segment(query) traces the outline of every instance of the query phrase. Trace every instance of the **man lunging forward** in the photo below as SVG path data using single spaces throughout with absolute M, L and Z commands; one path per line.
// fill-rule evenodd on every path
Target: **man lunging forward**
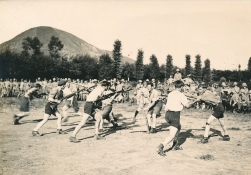
M 87 97 L 86 102 L 84 106 L 84 111 L 83 116 L 81 121 L 76 127 L 70 138 L 69 137 L 70 142 L 77 143 L 81 141 L 77 139 L 76 140 L 76 135 L 85 124 L 88 118 L 93 114 L 95 107 L 95 106 L 94 102 L 98 100 L 99 98 L 103 96 L 103 93 L 106 89 L 109 84 L 105 81 L 100 83 L 102 84 L 100 85 L 99 85 L 91 92 L 90 93 Z M 99 136 L 97 132 L 98 132 L 98 128 L 97 127 L 99 126 L 101 119 L 102 116 L 98 113 L 95 116 L 96 121 L 95 126 L 95 135 L 96 139 L 102 139 L 101 136 Z
M 210 116 L 207 121 L 206 124 L 205 130 L 204 137 L 200 142 L 204 144 L 207 143 L 208 143 L 209 138 L 208 136 L 210 128 L 210 124 L 217 118 L 222 128 L 223 132 L 223 136 L 222 140 L 225 141 L 230 141 L 230 138 L 228 134 L 226 126 L 224 120 L 224 113 L 225 109 L 224 106 L 223 106 L 219 96 L 215 96 L 211 89 L 207 91 L 205 87 L 203 90 L 204 93 L 196 99 L 198 100 L 202 100 L 211 103 L 213 106 L 213 114 L 211 115 Z
M 63 93 L 62 91 L 65 87 L 66 81 L 62 80 L 58 82 L 58 86 L 53 88 L 50 92 L 49 94 L 48 101 L 45 106 L 45 108 L 44 117 L 42 121 L 38 123 L 36 127 L 33 129 L 32 134 L 34 136 L 41 136 L 38 131 L 48 120 L 51 115 L 53 115 L 57 117 L 58 118 L 57 123 L 57 133 L 60 134 L 67 134 L 67 132 L 63 131 L 61 125 L 62 116 L 61 115 L 59 112 L 57 107 L 63 97 Z
M 168 98 L 167 103 L 165 107 L 166 113 L 165 118 L 168 124 L 169 122 L 170 126 L 170 133 L 168 137 L 159 145 L 157 149 L 157 153 L 162 156 L 165 156 L 164 150 L 164 146 L 167 144 L 168 144 L 173 141 L 173 148 L 178 147 L 179 147 L 178 142 L 178 135 L 181 129 L 180 118 L 180 113 L 182 110 L 184 105 L 186 108 L 190 108 L 195 102 L 190 102 L 188 101 L 186 96 L 182 93 L 181 94 L 181 89 L 184 85 L 184 83 L 180 80 L 178 80 L 174 82 L 175 86 L 175 90 L 174 90 L 168 94 Z

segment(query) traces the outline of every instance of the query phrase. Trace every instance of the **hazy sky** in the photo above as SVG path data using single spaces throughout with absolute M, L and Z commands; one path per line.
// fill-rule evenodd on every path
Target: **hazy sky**
M 122 52 L 126 57 L 129 53 L 131 58 L 136 59 L 138 49 L 142 48 L 144 52 L 144 63 L 149 63 L 149 57 L 154 53 L 158 59 L 160 64 L 165 64 L 167 54 L 173 55 L 173 64 L 180 67 L 185 67 L 185 55 L 190 53 L 192 60 L 192 65 L 194 67 L 195 55 L 200 54 L 204 66 L 205 59 L 209 58 L 211 62 L 211 68 L 236 70 L 241 63 L 241 69 L 247 69 L 248 60 L 251 56 L 251 1 L 229 1 L 225 0 L 217 1 L 177 0 L 155 1 L 151 0 L 145 1 L 126 0 L 106 1 L 92 0 L 94 1 L 66 0 L 63 1 L 59 0 L 51 1 L 47 0 L 25 1 L 0 1 L 0 44 L 13 38 L 22 32 L 31 28 L 41 26 L 50 26 L 70 33 L 101 49 L 109 50 L 113 50 L 114 40 L 119 39 L 122 43 Z

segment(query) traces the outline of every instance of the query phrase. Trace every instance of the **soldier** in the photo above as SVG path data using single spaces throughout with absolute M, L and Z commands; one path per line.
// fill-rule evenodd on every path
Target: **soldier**
M 237 82 L 234 82 L 231 89 L 231 92 L 235 93 L 239 93 L 240 92 L 240 88 L 238 86 Z
M 19 86 L 17 81 L 14 77 L 13 81 L 13 85 L 12 92 L 13 96 L 17 96 L 18 94 L 18 92 Z
M 58 85 L 56 78 L 53 78 L 52 87 L 53 88 L 57 87 Z
M 174 81 L 173 76 L 171 74 L 170 77 L 167 81 L 167 85 L 171 85 Z
M 246 89 L 241 89 L 239 97 L 238 106 L 238 112 L 241 112 L 241 110 L 245 110 L 243 111 L 247 110 L 247 108 L 249 104 L 249 99 L 248 95 L 245 90 Z
M 0 97 L 2 97 L 2 93 L 3 91 L 4 85 L 2 81 L 2 78 L 0 78 Z
M 61 101 L 62 97 L 63 99 L 63 94 L 62 90 L 65 88 L 66 82 L 67 81 L 62 80 L 58 82 L 58 86 L 53 88 L 50 92 L 49 94 L 48 101 L 46 104 L 45 109 L 44 116 L 43 120 L 39 123 L 37 125 L 33 130 L 32 133 L 33 136 L 41 136 L 38 131 L 48 120 L 51 115 L 53 115 L 57 117 L 58 118 L 57 123 L 57 133 L 60 134 L 67 134 L 67 132 L 63 131 L 61 125 L 61 121 L 62 117 L 59 112 L 57 108 L 57 106 Z
M 191 74 L 188 74 L 186 78 L 183 79 L 183 82 L 186 84 L 190 84 L 194 81 L 191 79 Z
M 84 106 L 84 113 L 81 121 L 76 127 L 70 138 L 69 137 L 70 142 L 76 143 L 80 142 L 76 137 L 77 134 L 80 130 L 85 124 L 88 118 L 93 115 L 94 110 L 95 112 L 95 107 L 94 102 L 95 102 L 100 98 L 102 97 L 104 92 L 110 84 L 107 83 L 109 82 L 103 81 L 99 86 L 95 86 L 97 87 L 87 96 L 86 102 Z M 99 128 L 102 116 L 98 111 L 97 115 L 94 116 L 96 121 L 95 124 L 95 137 L 97 140 L 101 140 L 104 139 L 103 137 L 99 136 Z
M 160 100 L 161 92 L 155 89 L 153 83 L 148 83 L 147 88 L 149 92 L 149 104 L 144 109 L 146 112 L 147 110 L 147 122 L 148 120 L 147 131 L 149 133 L 157 133 L 156 126 L 157 121 L 156 116 L 159 115 L 159 114 L 161 110 L 163 105 L 162 100 Z M 151 121 L 151 117 L 153 121 L 152 123 Z
M 147 106 L 149 102 L 149 92 L 146 85 L 144 88 L 144 86 L 138 90 L 137 95 L 137 101 L 138 107 L 135 112 L 132 123 L 135 123 L 136 122 L 136 118 L 139 112 Z M 145 113 L 147 111 L 143 111 L 145 115 Z M 147 121 L 147 116 L 145 116 L 146 118 Z M 147 84 L 146 82 L 143 83 Z
M 19 124 L 19 120 L 29 115 L 30 115 L 29 110 L 29 104 L 31 100 L 35 97 L 36 98 L 40 98 L 40 94 L 39 93 L 41 90 L 41 86 L 38 82 L 37 84 L 36 82 L 35 87 L 29 89 L 20 99 L 20 109 L 21 113 L 17 114 L 16 113 L 13 117 L 13 124 L 15 125 Z
M 182 76 L 179 69 L 176 69 L 176 72 L 174 76 L 174 81 L 181 80 L 182 80 Z

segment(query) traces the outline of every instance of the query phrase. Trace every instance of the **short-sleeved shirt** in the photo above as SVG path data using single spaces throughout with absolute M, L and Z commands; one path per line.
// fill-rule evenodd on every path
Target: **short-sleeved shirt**
M 65 87 L 63 91 L 63 96 L 66 96 L 73 93 L 72 92 L 68 87 Z M 73 101 L 74 96 L 71 96 L 73 97 L 66 99 L 69 100 Z
M 104 91 L 104 88 L 100 86 L 98 86 L 91 92 L 90 93 L 87 97 L 86 101 L 93 102 L 97 100 L 99 96 L 102 96 Z
M 174 90 L 168 94 L 168 98 L 167 103 L 165 107 L 165 110 L 174 111 L 181 111 L 183 108 L 183 106 L 187 105 L 188 101 L 189 102 L 187 98 L 184 94 L 177 90 Z
M 137 100 L 139 100 L 139 102 L 145 104 L 149 103 L 149 92 L 147 88 L 142 87 L 139 91 L 139 93 L 137 95 Z

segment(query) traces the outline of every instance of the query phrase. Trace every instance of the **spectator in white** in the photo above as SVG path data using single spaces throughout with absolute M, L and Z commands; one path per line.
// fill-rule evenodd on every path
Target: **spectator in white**
M 173 76 L 171 74 L 170 77 L 167 81 L 167 85 L 171 85 L 174 81 Z
M 182 80 L 182 76 L 179 69 L 176 69 L 176 72 L 174 76 L 174 81 Z

